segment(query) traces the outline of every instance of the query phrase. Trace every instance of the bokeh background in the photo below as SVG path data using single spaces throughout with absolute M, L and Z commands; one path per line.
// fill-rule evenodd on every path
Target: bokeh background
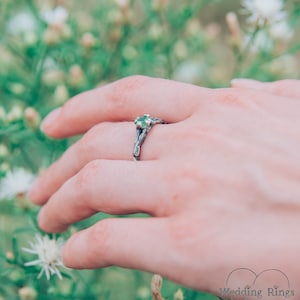
M 229 86 L 231 78 L 246 77 L 267 81 L 289 78 L 300 78 L 300 39 L 299 30 L 300 0 L 282 1 L 285 19 L 273 24 L 271 19 L 253 20 L 256 11 L 245 10 L 244 1 L 232 0 L 172 0 L 132 0 L 100 1 L 88 0 L 82 1 L 60 0 L 1 0 L 0 5 L 0 283 L 0 299 L 148 299 L 152 299 L 151 282 L 152 274 L 113 267 L 107 269 L 91 271 L 63 271 L 64 279 L 60 280 L 55 276 L 48 280 L 44 277 L 37 279 L 38 267 L 25 267 L 24 262 L 35 259 L 21 250 L 38 233 L 44 235 L 35 223 L 38 209 L 31 204 L 26 195 L 29 179 L 39 174 L 65 151 L 78 137 L 59 141 L 47 138 L 39 129 L 41 119 L 54 108 L 62 105 L 71 97 L 79 93 L 131 75 L 138 74 L 171 79 L 214 88 Z M 216 299 L 215 296 L 184 288 L 164 280 L 161 293 L 167 299 Z M 61 237 L 66 238 L 74 232 L 110 216 L 102 214 L 76 224 Z M 17 176 L 19 170 L 26 174 Z

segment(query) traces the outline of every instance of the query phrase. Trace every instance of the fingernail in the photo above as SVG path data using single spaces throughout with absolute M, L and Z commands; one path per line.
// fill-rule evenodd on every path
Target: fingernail
M 249 88 L 252 89 L 261 89 L 263 85 L 263 83 L 259 81 L 251 79 L 238 78 L 236 79 L 232 79 L 231 81 L 231 85 L 235 87 Z
M 60 113 L 61 109 L 62 108 L 58 108 L 54 110 L 53 110 L 43 121 L 40 127 L 42 131 L 44 131 L 51 127 L 55 122 L 55 121 Z

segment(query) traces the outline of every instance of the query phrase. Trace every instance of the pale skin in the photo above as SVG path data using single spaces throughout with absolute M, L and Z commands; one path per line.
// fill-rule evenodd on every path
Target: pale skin
M 43 206 L 39 215 L 39 226 L 47 232 L 63 232 L 73 223 L 99 212 L 113 214 L 148 213 L 152 218 L 109 218 L 75 234 L 68 240 L 63 249 L 63 263 L 70 268 L 98 268 L 114 265 L 156 273 L 189 287 L 218 294 L 220 288 L 225 286 L 226 277 L 234 268 L 247 267 L 258 273 L 266 269 L 275 268 L 282 270 L 288 275 L 291 286 L 300 294 L 300 265 L 299 261 L 300 233 L 300 81 L 290 80 L 268 83 L 245 80 L 233 81 L 232 88 L 214 90 L 176 82 L 139 76 L 133 76 L 76 96 L 45 119 L 42 128 L 47 135 L 58 139 L 84 133 L 82 138 L 67 150 L 35 183 L 30 193 L 33 202 Z M 133 161 L 132 154 L 135 131 L 134 118 L 146 113 L 164 119 L 168 124 L 155 125 L 149 134 L 142 148 L 141 161 Z M 272 279 L 267 276 L 261 279 L 261 286 L 273 285 Z M 242 286 L 246 279 L 242 275 L 233 284 Z

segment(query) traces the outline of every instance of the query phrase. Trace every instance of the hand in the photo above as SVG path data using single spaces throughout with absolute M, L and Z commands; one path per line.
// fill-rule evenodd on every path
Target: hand
M 48 232 L 62 232 L 71 224 L 99 212 L 114 214 L 141 212 L 149 213 L 153 218 L 109 218 L 73 235 L 63 248 L 63 261 L 65 265 L 74 268 L 97 268 L 114 265 L 157 273 L 190 287 L 217 293 L 225 286 L 228 274 L 235 268 L 246 267 L 258 272 L 274 267 L 286 273 L 292 287 L 299 287 L 300 269 L 298 261 L 300 245 L 300 117 L 300 101 L 290 97 L 273 95 L 270 91 L 239 88 L 212 90 L 166 80 L 134 76 L 79 95 L 48 116 L 42 125 L 45 133 L 57 139 L 85 132 L 83 137 L 76 143 L 38 179 L 31 192 L 31 198 L 37 204 L 43 205 L 39 217 L 40 228 Z M 161 118 L 169 123 L 154 126 L 142 147 L 141 161 L 132 161 L 132 152 L 135 135 L 134 118 L 145 113 Z M 267 277 L 262 281 L 265 287 L 276 284 Z M 241 275 L 234 284 L 244 285 L 246 279 Z
M 300 81 L 298 80 L 293 80 L 289 79 L 276 81 L 272 82 L 261 82 L 256 80 L 250 79 L 234 79 L 231 83 L 232 87 L 254 89 L 264 91 L 270 93 L 281 96 L 295 98 L 300 98 Z

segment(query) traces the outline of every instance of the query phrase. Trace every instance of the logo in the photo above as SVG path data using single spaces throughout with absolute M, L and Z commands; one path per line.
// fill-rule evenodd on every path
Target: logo
M 244 300 L 261 299 L 276 299 L 285 300 L 296 295 L 295 294 L 294 290 L 290 287 L 290 283 L 287 275 L 282 271 L 278 269 L 267 269 L 257 273 L 252 270 L 248 268 L 237 268 L 230 272 L 227 277 L 225 287 L 220 288 L 219 292 L 221 296 L 221 299 L 227 299 L 234 300 L 240 299 Z M 267 282 L 270 286 L 265 286 Z

